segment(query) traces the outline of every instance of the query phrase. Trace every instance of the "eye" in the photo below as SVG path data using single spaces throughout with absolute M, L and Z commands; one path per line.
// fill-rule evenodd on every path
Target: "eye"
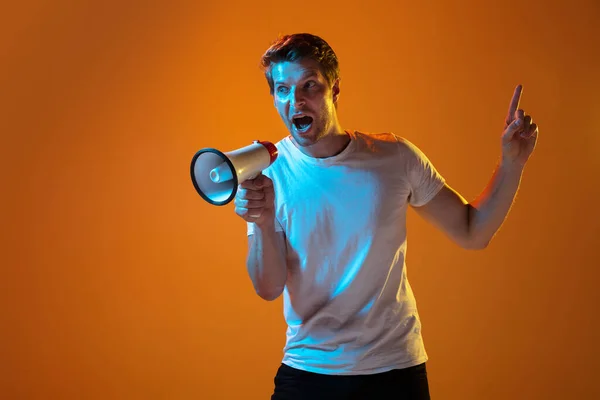
M 276 88 L 277 92 L 277 93 L 282 94 L 287 94 L 288 92 L 288 88 L 284 86 L 279 86 Z
M 316 86 L 316 82 L 313 80 L 309 80 L 311 81 L 306 82 L 305 87 L 307 88 L 311 88 L 315 86 Z

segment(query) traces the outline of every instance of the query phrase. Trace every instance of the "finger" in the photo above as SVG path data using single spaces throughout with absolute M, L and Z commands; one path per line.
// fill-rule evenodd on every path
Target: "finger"
M 248 213 L 247 221 L 252 222 L 256 222 L 262 215 L 263 210 L 261 209 L 250 209 L 249 208 Z
M 255 190 L 250 189 L 238 188 L 238 192 L 236 196 L 237 197 L 241 199 L 256 200 L 260 200 L 264 198 L 265 196 L 264 190 L 259 189 Z
M 505 144 L 509 143 L 513 138 L 515 134 L 521 130 L 521 128 L 523 121 L 520 119 L 516 119 L 509 125 L 508 126 L 503 133 L 502 138 L 502 143 Z
M 264 175 L 261 173 L 255 180 L 255 185 L 260 188 L 272 187 L 273 185 L 272 180 L 268 177 Z
M 528 130 L 521 133 L 521 136 L 528 139 L 537 134 L 538 129 L 536 124 L 534 123 L 533 125 L 532 123 Z
M 528 136 L 530 133 L 531 122 L 532 120 L 531 116 L 527 115 L 525 115 L 523 119 L 523 125 L 521 130 L 520 131 L 520 135 L 523 137 Z
M 513 119 L 519 119 L 523 122 L 525 118 L 525 114 L 523 109 L 518 109 L 514 114 Z M 523 127 L 524 125 L 522 124 L 521 126 Z
M 238 215 L 248 222 L 256 222 L 257 219 L 261 217 L 263 211 L 262 207 L 261 209 L 249 209 L 241 207 L 236 207 L 235 210 L 236 214 Z
M 509 105 L 508 111 L 505 122 L 506 126 L 510 125 L 513 122 L 514 118 L 515 111 L 518 109 L 522 92 L 522 85 L 519 84 L 515 89 L 513 95 L 513 96 Z
M 252 182 L 255 186 L 256 187 L 260 189 L 261 188 L 264 186 L 264 176 L 261 171 L 257 176 L 252 179 Z
M 239 185 L 241 189 L 242 188 L 256 191 L 261 189 L 257 184 L 256 180 L 254 179 L 250 179 L 245 181 L 244 181 Z
M 272 187 L 263 189 L 264 191 L 264 199 L 266 204 L 271 206 L 274 204 L 274 200 L 275 196 L 274 191 Z
M 266 204 L 265 200 L 252 200 L 240 199 L 236 199 L 235 204 L 236 206 L 240 208 L 253 209 L 260 208 L 264 208 Z
M 241 183 L 241 187 L 256 190 L 266 187 L 272 187 L 273 185 L 272 180 L 266 176 L 261 173 L 253 179 L 249 179 Z
M 526 150 L 528 153 L 532 153 L 535 148 L 537 141 L 539 130 L 536 126 L 532 133 L 526 140 Z

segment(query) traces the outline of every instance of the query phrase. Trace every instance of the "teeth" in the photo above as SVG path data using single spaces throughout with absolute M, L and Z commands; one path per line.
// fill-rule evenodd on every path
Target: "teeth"
M 300 132 L 304 132 L 308 130 L 310 128 L 311 124 L 310 124 L 306 125 L 306 126 L 302 128 L 297 125 L 295 126 L 296 130 Z
M 308 130 L 312 124 L 312 119 L 311 122 L 305 125 L 299 122 L 300 119 L 305 118 L 308 116 L 301 114 L 303 115 L 299 115 L 292 118 L 292 122 L 296 130 L 300 132 L 304 132 Z

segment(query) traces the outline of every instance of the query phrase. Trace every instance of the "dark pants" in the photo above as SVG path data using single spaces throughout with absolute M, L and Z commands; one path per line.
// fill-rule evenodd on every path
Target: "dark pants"
M 274 379 L 275 387 L 271 400 L 421 400 L 429 400 L 430 398 L 426 367 L 425 363 L 402 369 L 397 369 L 387 372 L 369 375 L 326 375 L 303 371 L 281 364 Z

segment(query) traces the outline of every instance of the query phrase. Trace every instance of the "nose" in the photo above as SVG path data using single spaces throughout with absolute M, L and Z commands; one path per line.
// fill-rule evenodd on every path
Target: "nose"
M 298 108 L 304 106 L 305 102 L 305 100 L 300 90 L 295 90 L 292 95 L 290 100 L 295 110 L 298 110 Z

